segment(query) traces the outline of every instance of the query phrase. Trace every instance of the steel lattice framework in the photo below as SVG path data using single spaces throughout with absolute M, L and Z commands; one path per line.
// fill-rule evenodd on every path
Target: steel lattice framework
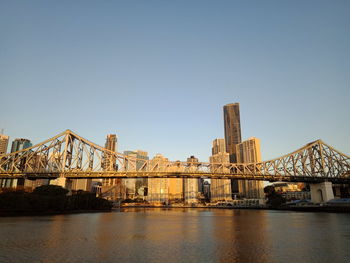
M 350 183 L 350 156 L 341 153 L 320 140 L 314 141 L 291 153 L 275 159 L 258 163 L 250 163 L 232 164 L 228 163 L 186 162 L 159 161 L 139 159 L 108 150 L 85 139 L 69 130 L 34 146 L 20 151 L 0 156 L 0 178 L 7 179 L 15 178 L 38 179 L 44 178 L 51 179 L 62 177 L 73 179 L 88 178 L 128 178 L 191 177 L 195 178 L 202 177 L 207 178 L 240 179 L 275 181 L 286 181 L 313 182 L 326 181 L 344 183 Z

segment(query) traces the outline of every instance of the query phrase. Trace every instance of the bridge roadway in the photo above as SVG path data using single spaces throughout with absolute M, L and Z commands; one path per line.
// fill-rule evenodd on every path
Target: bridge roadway
M 341 184 L 350 184 L 350 176 L 341 178 L 337 177 L 292 176 L 261 175 L 221 173 L 195 172 L 154 172 L 132 171 L 124 172 L 126 171 L 116 171 L 114 172 L 71 172 L 59 173 L 55 172 L 49 173 L 28 173 L 4 174 L 0 174 L 0 179 L 20 179 L 22 178 L 30 180 L 43 179 L 47 179 L 54 180 L 58 178 L 75 179 L 99 179 L 118 178 L 122 179 L 141 178 L 192 178 L 215 179 L 226 179 L 249 180 L 253 180 L 275 182 L 279 181 L 292 182 L 318 183 L 323 182 L 329 182 Z

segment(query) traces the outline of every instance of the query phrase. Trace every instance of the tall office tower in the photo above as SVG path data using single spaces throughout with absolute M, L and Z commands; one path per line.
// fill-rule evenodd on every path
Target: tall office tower
M 2 134 L 0 134 L 0 155 L 3 155 L 7 153 L 8 144 L 9 138 L 9 136 Z M 0 179 L 0 188 L 3 187 L 7 186 L 6 185 L 7 180 L 5 179 Z
M 12 142 L 11 153 L 14 152 L 18 151 L 31 147 L 32 145 L 30 141 L 30 140 L 22 138 L 17 138 Z
M 107 179 L 103 179 L 102 182 L 101 192 L 104 197 L 110 200 L 117 200 L 123 198 L 124 194 L 124 189 L 122 186 L 122 180 L 118 178 L 109 178 Z M 118 167 L 116 161 L 116 157 L 112 154 L 108 154 L 108 153 L 103 156 L 102 164 L 102 168 L 107 171 L 117 171 Z M 105 147 L 107 149 L 111 151 L 116 152 L 117 150 L 117 138 L 116 134 L 108 134 L 106 138 Z
M 241 143 L 236 145 L 237 157 L 237 161 L 240 163 L 256 163 L 261 162 L 260 141 L 258 138 L 253 137 L 246 140 Z M 245 180 L 240 180 L 240 195 L 246 198 L 254 198 L 259 199 L 264 198 L 263 185 L 263 181 Z
M 212 164 L 212 168 L 216 171 L 224 173 L 230 170 L 221 166 L 221 164 L 229 164 L 230 162 L 229 153 L 226 152 L 225 141 L 224 139 L 215 139 L 213 141 L 212 152 L 212 156 L 210 156 L 210 163 Z M 211 202 L 224 201 L 232 201 L 231 186 L 231 179 L 211 179 L 210 192 Z
M 136 181 L 135 190 L 137 199 L 138 198 L 145 199 L 146 195 L 147 197 L 148 189 L 148 179 L 146 178 L 137 178 Z M 137 150 L 135 151 L 137 155 L 136 169 L 140 171 L 145 170 L 147 166 L 147 162 L 149 159 L 147 151 Z
M 130 179 L 122 179 L 122 183 L 125 188 L 126 199 L 134 199 L 136 196 L 136 180 L 138 179 L 132 178 Z M 125 167 L 123 168 L 127 171 L 136 171 L 137 169 L 137 153 L 133 151 L 124 151 L 124 155 L 128 156 L 129 158 L 126 159 L 124 165 Z
M 146 200 L 152 203 L 168 203 L 169 201 L 169 179 L 167 178 L 149 178 L 148 181 L 148 194 Z M 159 154 L 156 154 L 154 158 L 150 160 L 150 166 L 154 168 L 155 170 L 164 171 L 169 161 L 167 157 L 166 159 L 163 155 Z
M 225 138 L 226 150 L 230 154 L 230 163 L 237 163 L 236 150 L 236 145 L 241 143 L 241 129 L 240 118 L 239 103 L 231 103 L 233 104 L 228 104 L 223 107 L 224 117 Z M 231 185 L 232 193 L 235 194 L 239 193 L 239 185 L 238 180 L 231 180 Z
M 184 202 L 187 204 L 197 203 L 198 201 L 198 179 L 196 178 L 184 178 Z M 195 156 L 190 156 L 187 160 L 189 166 L 188 169 L 189 172 L 197 172 L 198 168 L 198 158 L 194 157 Z
M 0 134 L 0 155 L 6 154 L 7 152 L 8 143 L 9 139 L 9 136 L 2 134 Z
M 32 146 L 32 144 L 30 140 L 22 138 L 16 138 L 12 143 L 11 149 L 11 153 L 23 150 Z M 10 184 L 8 181 L 7 186 L 10 187 L 15 187 L 22 186 L 23 188 L 25 180 L 23 179 L 10 179 L 12 180 L 7 180 L 11 182 Z
M 239 103 L 231 103 L 233 104 L 229 104 L 225 105 L 223 109 L 224 113 L 224 119 L 225 137 L 226 151 L 229 153 L 230 157 L 230 162 L 233 163 L 237 163 L 236 152 L 236 145 L 240 143 L 241 143 L 241 129 L 240 118 Z

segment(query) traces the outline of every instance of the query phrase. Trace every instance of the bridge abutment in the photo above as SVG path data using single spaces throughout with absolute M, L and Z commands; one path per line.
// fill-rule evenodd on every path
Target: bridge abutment
M 323 183 L 311 184 L 310 183 L 311 201 L 314 203 L 321 203 L 326 202 L 332 199 L 334 199 L 334 195 L 331 182 L 321 182 Z

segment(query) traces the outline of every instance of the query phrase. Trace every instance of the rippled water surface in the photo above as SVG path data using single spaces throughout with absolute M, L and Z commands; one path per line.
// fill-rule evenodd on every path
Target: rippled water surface
M 304 213 L 257 210 L 216 210 L 194 209 L 126 209 L 108 213 L 93 213 L 66 215 L 27 217 L 0 217 L 0 262 L 168 262 L 315 262 L 350 262 L 350 214 L 320 213 Z

